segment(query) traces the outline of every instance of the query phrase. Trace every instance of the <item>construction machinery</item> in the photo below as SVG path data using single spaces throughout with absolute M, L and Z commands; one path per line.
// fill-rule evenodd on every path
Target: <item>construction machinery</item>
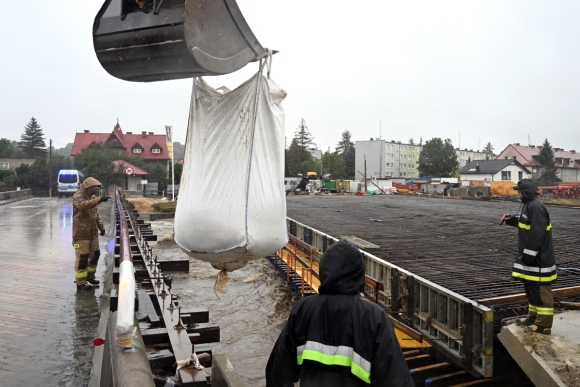
M 237 71 L 250 62 L 259 60 L 267 56 L 267 50 L 260 45 L 244 18 L 235 0 L 106 0 L 95 18 L 93 29 L 93 43 L 98 60 L 106 71 L 117 78 L 128 81 L 143 82 L 161 81 L 211 75 L 222 75 Z

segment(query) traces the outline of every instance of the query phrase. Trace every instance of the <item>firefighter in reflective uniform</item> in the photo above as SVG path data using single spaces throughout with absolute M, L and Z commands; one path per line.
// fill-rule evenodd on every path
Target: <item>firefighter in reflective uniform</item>
M 513 278 L 523 281 L 526 295 L 529 303 L 527 317 L 517 320 L 516 324 L 524 326 L 526 331 L 544 334 L 551 334 L 554 310 L 554 304 L 551 285 L 557 278 L 557 272 L 552 235 L 552 226 L 548 212 L 538 196 L 538 185 L 536 181 L 529 179 L 521 179 L 513 189 L 517 190 L 522 204 L 520 214 L 504 214 L 501 219 L 511 226 L 518 227 L 518 256 L 514 264 L 512 274 Z
M 92 285 L 98 285 L 99 281 L 95 279 L 95 273 L 100 255 L 99 241 L 98 236 L 100 230 L 100 235 L 104 235 L 105 229 L 97 210 L 97 205 L 108 200 L 108 196 L 98 196 L 102 185 L 99 181 L 91 177 L 89 177 L 83 181 L 80 189 L 73 196 L 73 239 L 72 243 L 75 250 L 75 279 L 78 290 L 90 290 Z
M 327 249 L 320 261 L 320 281 L 319 294 L 302 299 L 295 304 L 281 333 L 270 355 L 266 368 L 266 387 L 283 387 L 292 386 L 299 380 L 302 387 L 414 387 L 413 381 L 390 319 L 381 307 L 362 298 L 360 294 L 365 283 L 365 271 L 364 262 L 359 249 L 345 240 L 340 240 Z

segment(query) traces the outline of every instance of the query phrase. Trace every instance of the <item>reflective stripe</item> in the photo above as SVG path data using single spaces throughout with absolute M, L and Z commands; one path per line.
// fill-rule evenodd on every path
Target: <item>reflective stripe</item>
M 529 304 L 528 309 L 531 312 L 536 312 L 536 306 L 531 304 Z
M 522 279 L 535 282 L 551 282 L 557 279 L 557 274 L 554 274 L 550 276 L 544 277 L 536 276 L 532 276 L 524 274 L 517 272 L 512 272 L 513 277 Z
M 96 266 L 91 266 L 89 265 L 87 269 L 87 272 L 90 273 L 95 273 L 96 271 Z
M 531 250 L 527 249 L 525 249 L 524 248 L 523 253 L 531 256 L 537 256 L 538 252 L 536 251 Z
M 316 361 L 326 365 L 336 365 L 350 367 L 352 373 L 365 382 L 370 384 L 371 363 L 355 352 L 353 348 L 345 346 L 331 346 L 312 341 L 309 341 L 304 345 L 297 347 L 297 359 L 298 365 L 302 364 L 304 360 Z
M 549 316 L 554 315 L 554 308 L 552 307 L 537 307 L 537 313 L 538 315 L 542 315 Z
M 80 272 L 76 272 L 75 270 L 75 278 L 78 279 L 83 279 L 87 278 L 88 274 L 87 271 Z
M 518 227 L 526 230 L 530 230 L 531 229 L 531 225 L 528 225 L 521 222 L 519 222 L 518 225 Z
M 554 265 L 550 267 L 542 268 L 541 269 L 537 267 L 531 266 L 525 266 L 521 264 L 514 263 L 513 267 L 520 270 L 535 273 L 550 273 L 556 271 L 557 267 Z
M 531 229 L 531 225 L 526 224 L 521 222 L 519 222 L 518 225 L 518 227 L 529 231 Z M 552 225 L 551 223 L 546 226 L 546 231 L 550 231 L 552 229 Z

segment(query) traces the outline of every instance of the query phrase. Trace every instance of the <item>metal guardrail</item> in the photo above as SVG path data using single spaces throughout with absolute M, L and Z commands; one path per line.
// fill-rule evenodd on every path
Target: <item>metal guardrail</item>
M 376 299 L 377 303 L 389 312 L 390 316 L 411 329 L 419 332 L 426 341 L 453 362 L 461 366 L 473 375 L 487 377 L 493 376 L 493 311 L 489 308 L 460 295 L 373 255 L 363 251 L 365 263 L 365 274 L 384 285 L 384 290 L 379 290 L 370 282 L 365 283 L 365 293 Z M 338 239 L 287 217 L 288 232 L 322 252 L 323 252 Z

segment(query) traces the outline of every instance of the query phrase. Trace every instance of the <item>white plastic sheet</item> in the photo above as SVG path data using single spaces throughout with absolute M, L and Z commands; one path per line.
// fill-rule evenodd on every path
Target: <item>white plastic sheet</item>
M 212 263 L 216 268 L 230 270 L 241 267 L 243 261 L 264 257 L 281 248 L 287 241 L 284 181 L 284 112 L 281 104 L 287 93 L 272 81 L 264 77 L 260 71 L 246 82 L 234 90 L 223 94 L 212 88 L 201 79 L 194 79 L 184 163 L 174 225 L 175 241 L 186 253 L 195 258 Z

